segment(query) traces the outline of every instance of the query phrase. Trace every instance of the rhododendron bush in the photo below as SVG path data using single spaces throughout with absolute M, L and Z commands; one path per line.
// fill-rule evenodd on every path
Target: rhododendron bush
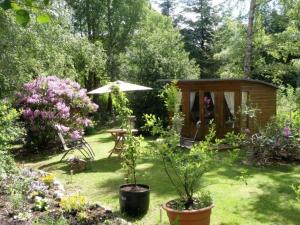
M 48 77 L 39 77 L 31 82 L 24 84 L 22 91 L 18 95 L 18 105 L 23 109 L 22 116 L 25 121 L 27 131 L 28 141 L 27 143 L 40 148 L 48 148 L 50 143 L 57 143 L 57 130 L 60 130 L 64 134 L 72 139 L 76 139 L 82 137 L 84 130 L 91 122 L 88 118 L 88 114 L 97 110 L 98 106 L 91 101 L 86 92 L 86 89 L 81 89 L 79 84 L 68 79 L 63 79 L 53 76 Z

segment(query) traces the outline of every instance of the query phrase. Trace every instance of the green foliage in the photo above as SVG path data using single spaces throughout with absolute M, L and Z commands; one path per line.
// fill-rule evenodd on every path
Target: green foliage
M 76 215 L 76 219 L 79 221 L 86 221 L 88 219 L 88 215 L 86 211 L 81 211 Z
M 201 185 L 201 177 L 208 171 L 214 160 L 215 151 L 217 144 L 213 142 L 216 133 L 213 125 L 205 139 L 205 140 L 194 145 L 191 150 L 187 152 L 178 147 L 179 139 L 179 133 L 172 128 L 164 129 L 159 119 L 152 115 L 148 115 L 146 118 L 146 127 L 152 129 L 152 135 L 160 134 L 160 139 L 155 143 L 155 148 L 164 166 L 164 169 L 171 183 L 184 203 L 185 209 L 191 209 L 194 207 L 195 197 L 194 199 L 195 192 Z
M 120 91 L 118 87 L 114 87 L 111 92 L 111 94 L 113 105 L 114 106 L 118 122 L 121 124 L 121 127 L 126 128 L 128 124 L 128 117 L 132 115 L 132 111 L 129 107 L 129 101 L 124 92 Z
M 64 197 L 61 199 L 60 206 L 63 210 L 64 211 L 70 213 L 74 212 L 78 212 L 86 208 L 87 202 L 86 198 L 84 196 L 77 194 L 73 195 L 72 195 Z
M 162 92 L 161 92 L 160 96 L 164 101 L 165 106 L 168 111 L 168 112 L 173 113 L 171 114 L 178 113 L 180 110 L 181 103 L 182 97 L 182 93 L 176 85 L 176 81 L 174 81 L 170 84 L 168 84 L 164 87 Z
M 16 166 L 12 157 L 9 151 L 12 143 L 16 140 L 16 138 L 22 134 L 22 130 L 16 121 L 18 119 L 19 113 L 14 109 L 11 106 L 7 101 L 3 100 L 1 101 L 0 102 L 0 180 L 5 177 L 10 173 L 14 171 L 16 171 Z
M 143 0 L 136 1 L 132 0 L 105 0 L 95 1 L 75 0 L 77 1 L 70 0 L 66 2 L 72 7 L 74 14 L 74 21 L 75 29 L 80 32 L 85 34 L 91 41 L 100 40 L 103 44 L 105 50 L 106 50 L 108 58 L 106 65 L 107 73 L 113 81 L 118 77 L 120 63 L 119 62 L 119 54 L 124 51 L 131 39 L 137 25 L 143 16 L 147 1 Z
M 33 225 L 67 225 L 69 224 L 67 220 L 62 216 L 58 218 L 53 218 L 50 216 L 43 216 L 43 217 L 35 219 L 33 222 Z
M 25 203 L 25 199 L 22 193 L 21 193 L 17 191 L 13 192 L 9 195 L 9 201 L 11 202 L 13 209 L 14 210 L 16 211 L 22 209 Z
M 156 12 L 151 10 L 147 10 L 144 19 L 140 22 L 136 33 L 134 34 L 126 52 L 120 56 L 121 65 L 120 70 L 120 74 L 123 79 L 147 86 L 151 87 L 155 89 L 150 92 L 139 93 L 129 96 L 132 103 L 132 108 L 138 120 L 138 125 L 142 126 L 145 121 L 141 121 L 143 114 L 150 113 L 158 115 L 162 118 L 166 117 L 167 115 L 162 103 L 158 97 L 159 91 L 163 83 L 156 81 L 160 79 L 184 79 L 197 78 L 200 71 L 194 60 L 189 60 L 189 55 L 184 49 L 184 44 L 182 41 L 182 37 L 178 29 L 174 27 L 170 18 L 163 16 Z
M 278 84 L 286 85 L 289 84 L 295 87 L 299 84 L 299 65 L 300 53 L 299 36 L 300 32 L 299 19 L 299 0 L 293 1 L 276 1 L 276 4 L 272 4 L 267 1 L 262 1 L 257 4 L 254 25 L 252 64 L 252 73 L 251 78 L 264 80 Z M 218 75 L 225 78 L 232 77 L 243 77 L 243 67 L 245 52 L 246 32 L 246 28 L 243 17 L 236 18 L 225 16 L 224 23 L 217 29 L 215 42 L 214 57 L 218 60 L 219 64 Z
M 51 17 L 47 9 L 50 4 L 50 0 L 37 0 L 39 1 L 33 0 L 21 0 L 17 1 L 9 0 L 2 0 L 0 4 L 0 8 L 4 9 L 5 10 L 11 10 L 13 11 L 15 15 L 15 19 L 17 23 L 23 26 L 25 26 L 30 22 L 31 18 L 31 16 L 36 16 L 36 21 L 39 23 L 48 23 L 51 21 Z
M 123 168 L 127 171 L 127 178 L 131 179 L 131 180 L 135 185 L 137 184 L 136 177 L 136 171 L 137 161 L 140 154 L 141 145 L 143 138 L 142 136 L 134 136 L 132 132 L 130 126 L 127 130 L 128 132 L 128 136 L 127 134 L 124 146 L 124 150 L 122 153 L 122 157 L 123 161 L 122 164 Z
M 191 13 L 197 15 L 194 19 L 185 18 L 180 22 L 184 24 L 184 27 L 181 31 L 184 38 L 185 45 L 185 49 L 189 52 L 192 58 L 194 58 L 201 69 L 201 77 L 204 78 L 214 77 L 215 69 L 215 62 L 213 58 L 213 43 L 214 39 L 215 27 L 217 23 L 217 16 L 216 11 L 212 5 L 212 2 L 209 0 L 187 0 L 189 1 L 184 1 L 187 14 Z M 200 74 L 197 75 L 200 77 Z
M 191 206 L 190 210 L 195 210 L 205 208 L 210 206 L 213 204 L 213 200 L 211 196 L 211 193 L 207 191 L 205 191 L 201 190 L 203 191 L 198 192 L 195 197 L 193 202 L 193 206 Z M 168 203 L 168 206 L 171 206 L 171 208 L 177 210 L 181 211 L 186 210 L 186 205 L 185 207 L 186 202 L 182 199 L 175 199 Z M 177 224 L 175 220 L 174 224 Z
M 278 120 L 282 123 L 286 123 L 291 124 L 296 127 L 300 127 L 300 88 L 294 89 L 293 87 L 289 86 L 287 87 L 281 87 L 279 91 L 278 89 L 277 96 L 277 116 Z
M 223 78 L 239 78 L 243 76 L 244 49 L 245 47 L 245 27 L 240 21 L 231 19 L 225 16 L 223 25 L 216 31 L 215 40 L 214 57 L 218 62 L 218 68 L 217 75 Z
M 275 118 L 267 124 L 265 128 L 259 130 L 259 133 L 255 134 L 251 136 L 248 142 L 250 159 L 255 163 L 260 164 L 266 164 L 279 161 L 290 161 L 299 160 L 300 150 L 300 138 L 299 127 L 296 127 L 291 124 L 286 124 L 282 123 Z
M 296 186 L 297 185 L 292 185 L 292 188 L 296 195 L 296 198 L 299 202 L 300 200 L 300 185 Z
M 37 196 L 36 196 L 34 200 L 34 204 L 32 208 L 35 211 L 44 211 L 48 210 L 48 204 L 47 199 Z
M 175 2 L 172 0 L 164 0 L 162 1 L 161 1 L 160 5 L 159 5 L 161 9 L 161 13 L 166 16 L 170 16 L 173 10 L 174 10 L 174 6 Z
M 123 76 L 129 79 L 145 85 L 154 86 L 158 79 L 164 79 L 168 78 L 173 79 L 196 78 L 199 73 L 199 69 L 194 60 L 189 60 L 189 55 L 184 50 L 184 45 L 181 39 L 182 39 L 178 29 L 174 28 L 170 18 L 165 17 L 154 11 L 148 10 L 144 19 L 140 22 L 138 32 L 134 35 L 126 53 L 122 58 L 123 66 L 121 70 Z

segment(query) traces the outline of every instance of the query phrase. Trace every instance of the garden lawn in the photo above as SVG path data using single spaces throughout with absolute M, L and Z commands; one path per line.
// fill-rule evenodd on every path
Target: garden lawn
M 295 225 L 300 224 L 300 203 L 295 201 L 295 196 L 291 188 L 291 184 L 300 184 L 300 165 L 284 165 L 260 168 L 247 166 L 237 163 L 230 166 L 221 163 L 228 153 L 220 153 L 221 159 L 216 168 L 204 177 L 206 184 L 210 184 L 207 188 L 212 194 L 215 206 L 213 210 L 211 224 L 214 225 L 243 225 L 274 224 Z M 86 171 L 78 174 L 75 174 L 71 177 L 68 166 L 65 162 L 59 162 L 62 155 L 40 157 L 38 158 L 22 159 L 26 166 L 41 169 L 55 174 L 65 185 L 66 191 L 70 193 L 75 192 L 79 192 L 93 202 L 98 202 L 102 205 L 111 208 L 113 211 L 118 212 L 118 186 L 124 182 L 124 173 L 121 167 L 121 159 L 114 155 L 108 159 L 108 152 L 113 146 L 113 140 L 108 133 L 100 132 L 86 138 L 96 152 L 96 160 L 90 163 Z M 128 219 L 135 224 L 142 225 L 168 224 L 168 220 L 164 211 L 160 211 L 160 205 L 165 202 L 174 198 L 176 194 L 169 182 L 163 170 L 162 164 L 155 160 L 145 157 L 140 160 L 138 168 L 138 182 L 150 185 L 151 189 L 151 194 L 150 207 L 148 213 L 144 217 L 137 220 Z M 248 169 L 247 185 L 238 178 L 243 170 Z M 145 150 L 149 149 L 148 141 L 145 144 Z

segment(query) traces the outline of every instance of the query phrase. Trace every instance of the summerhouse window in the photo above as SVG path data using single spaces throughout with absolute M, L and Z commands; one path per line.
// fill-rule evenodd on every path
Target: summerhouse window
M 204 120 L 206 121 L 204 121 L 207 126 L 211 120 L 215 119 L 215 93 L 213 92 L 204 92 Z
M 190 117 L 192 122 L 195 123 L 199 120 L 200 107 L 199 104 L 199 92 L 195 91 L 191 91 L 193 92 L 190 92 Z
M 235 93 L 233 92 L 224 92 L 224 100 L 226 100 L 222 102 L 224 102 L 224 117 L 225 125 L 234 128 L 235 109 Z

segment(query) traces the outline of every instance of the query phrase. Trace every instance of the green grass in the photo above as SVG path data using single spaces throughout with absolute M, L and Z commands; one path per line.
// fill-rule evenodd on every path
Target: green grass
M 284 165 L 260 168 L 247 166 L 237 163 L 229 166 L 220 161 L 215 169 L 209 173 L 205 175 L 204 179 L 209 186 L 207 188 L 212 194 L 215 206 L 213 210 L 211 225 L 250 225 L 265 224 L 292 225 L 300 224 L 300 203 L 295 201 L 295 195 L 290 186 L 294 184 L 300 183 L 300 165 Z M 79 192 L 87 197 L 91 202 L 97 202 L 118 212 L 118 186 L 124 182 L 124 175 L 121 165 L 121 160 L 116 156 L 107 159 L 108 152 L 113 146 L 113 141 L 109 134 L 100 132 L 87 138 L 96 153 L 96 160 L 90 163 L 88 168 L 84 173 L 74 174 L 71 179 L 68 166 L 63 162 L 59 162 L 61 155 L 51 156 L 42 156 L 38 158 L 22 159 L 26 166 L 45 170 L 54 173 L 60 180 L 64 182 L 67 192 Z M 151 189 L 150 211 L 142 218 L 133 222 L 140 225 L 168 224 L 167 215 L 162 211 L 160 217 L 160 205 L 165 202 L 174 198 L 176 194 L 169 182 L 163 171 L 162 165 L 158 161 L 147 158 L 141 158 L 138 168 L 138 182 L 150 185 Z M 250 176 L 247 181 L 247 185 L 237 179 L 243 169 L 248 169 Z M 228 153 L 218 153 L 223 157 Z

